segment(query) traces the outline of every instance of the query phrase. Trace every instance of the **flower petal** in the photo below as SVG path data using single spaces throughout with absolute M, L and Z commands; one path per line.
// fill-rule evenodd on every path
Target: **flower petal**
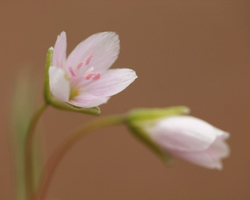
M 95 107 L 105 103 L 108 101 L 109 97 L 100 97 L 85 93 L 84 95 L 81 95 L 74 98 L 73 100 L 69 101 L 70 104 L 80 107 L 90 108 L 91 107 Z
M 175 152 L 174 154 L 188 161 L 198 165 L 212 169 L 216 169 L 221 170 L 222 168 L 222 164 L 221 160 L 217 159 L 217 160 L 212 159 L 212 157 L 206 152 L 194 152 L 190 153 L 182 152 Z
M 53 66 L 62 67 L 64 66 L 66 58 L 66 49 L 67 47 L 66 34 L 67 33 L 63 32 L 59 35 L 58 36 L 54 47 L 53 58 Z
M 149 132 L 150 132 L 153 139 L 155 141 L 163 148 L 175 151 L 184 151 L 189 152 L 206 150 L 216 139 L 218 137 L 224 134 L 224 132 L 216 128 L 204 121 L 193 117 L 187 116 L 178 116 L 174 117 L 171 117 L 161 120 L 153 127 L 149 128 Z
M 49 81 L 51 93 L 56 97 L 62 101 L 67 102 L 69 98 L 70 90 L 70 86 L 69 82 L 65 77 L 65 73 L 63 69 L 55 66 L 51 66 L 49 69 Z
M 224 138 L 220 137 L 218 138 L 217 138 L 215 142 L 211 145 L 207 151 L 211 157 L 215 160 L 228 157 L 230 153 L 230 150 L 228 145 L 225 141 Z
M 221 170 L 223 166 L 222 164 L 221 159 L 226 157 L 230 155 L 229 154 L 230 152 L 229 147 L 224 140 L 221 140 L 221 138 L 218 138 L 207 150 L 199 152 L 174 152 L 172 153 L 184 159 L 204 167 Z
M 68 58 L 66 62 L 67 67 L 71 66 L 75 69 L 77 68 L 76 67 L 80 62 L 85 60 L 90 54 L 94 54 L 91 60 L 90 61 L 90 65 L 85 66 L 81 66 L 87 70 L 88 67 L 94 66 L 96 72 L 102 72 L 109 68 L 115 61 L 117 59 L 119 52 L 120 46 L 119 37 L 116 33 L 112 32 L 101 32 L 103 33 L 98 33 L 91 36 L 86 39 L 79 44 L 77 46 L 71 53 Z
M 82 85 L 83 91 L 83 93 L 86 92 L 95 96 L 104 97 L 109 97 L 118 93 L 125 89 L 128 86 L 137 78 L 137 76 L 134 70 L 123 68 L 125 69 L 113 69 L 107 70 L 107 72 L 101 75 L 101 78 L 95 81 L 93 81 L 88 84 L 86 84 Z

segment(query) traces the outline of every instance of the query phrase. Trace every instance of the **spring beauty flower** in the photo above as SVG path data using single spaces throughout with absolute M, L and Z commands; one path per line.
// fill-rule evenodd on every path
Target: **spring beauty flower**
M 189 108 L 182 106 L 174 107 L 159 109 L 138 109 L 133 111 L 128 114 L 127 123 L 128 127 L 136 137 L 140 139 L 168 164 L 171 158 L 170 154 L 174 155 L 191 162 L 201 166 L 213 169 L 222 169 L 222 164 L 221 160 L 229 155 L 230 151 L 228 146 L 225 140 L 229 137 L 229 133 L 223 131 L 200 119 L 191 116 L 183 115 L 189 113 Z
M 229 148 L 225 141 L 229 137 L 228 133 L 221 130 L 200 119 L 194 117 L 188 116 L 174 116 L 161 119 L 156 121 L 153 125 L 147 126 L 145 128 L 151 139 L 163 150 L 171 153 L 186 160 L 201 166 L 213 169 L 222 169 L 222 164 L 221 160 L 229 155 Z
M 76 46 L 66 60 L 66 48 L 67 44 L 66 39 L 66 33 L 62 32 L 57 38 L 54 48 L 52 64 L 49 68 L 49 84 L 51 93 L 62 102 L 65 102 L 74 106 L 88 108 L 98 106 L 107 102 L 110 97 L 122 91 L 137 78 L 136 74 L 133 70 L 125 68 L 121 69 L 108 69 L 114 63 L 118 56 L 120 47 L 118 34 L 111 32 L 105 32 L 94 34 Z

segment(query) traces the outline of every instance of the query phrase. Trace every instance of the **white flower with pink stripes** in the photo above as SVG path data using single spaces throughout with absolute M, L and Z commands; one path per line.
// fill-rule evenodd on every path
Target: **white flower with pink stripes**
M 135 71 L 126 68 L 118 69 L 108 69 L 114 63 L 118 56 L 120 47 L 119 36 L 113 32 L 104 32 L 95 34 L 78 44 L 77 46 L 66 59 L 66 49 L 67 45 L 66 38 L 66 33 L 62 32 L 58 37 L 54 47 L 52 66 L 49 69 L 49 82 L 51 93 L 58 99 L 63 102 L 66 102 L 75 106 L 88 108 L 98 106 L 107 102 L 110 97 L 122 91 L 137 78 Z

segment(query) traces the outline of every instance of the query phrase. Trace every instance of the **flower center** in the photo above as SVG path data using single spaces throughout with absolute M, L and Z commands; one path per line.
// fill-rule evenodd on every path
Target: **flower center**
M 80 62 L 77 66 L 75 70 L 74 72 L 74 69 L 70 66 L 69 65 L 68 69 L 70 73 L 72 78 L 84 76 L 82 77 L 86 80 L 93 80 L 93 81 L 97 80 L 101 77 L 101 73 L 94 73 L 93 70 L 94 72 L 94 68 L 93 66 L 89 68 L 85 71 L 82 71 L 83 68 L 81 67 L 88 65 L 90 62 L 93 56 L 93 55 L 91 52 L 85 59 L 85 60 Z
M 101 77 L 101 73 L 92 72 L 94 71 L 94 67 L 92 66 L 86 69 L 87 68 L 82 66 L 87 66 L 90 62 L 93 56 L 92 52 L 84 61 L 81 61 L 74 69 L 72 66 L 68 66 L 68 69 L 70 73 L 70 75 L 65 74 L 65 78 L 70 81 L 70 86 L 71 86 L 69 98 L 69 101 L 72 100 L 79 95 L 80 95 L 80 88 L 79 83 L 81 83 L 83 79 L 84 80 L 95 81 L 99 79 Z M 69 77 L 70 76 L 72 77 Z
M 73 87 L 70 91 L 70 94 L 69 101 L 74 99 L 75 97 L 79 95 L 79 90 L 76 86 L 74 89 Z

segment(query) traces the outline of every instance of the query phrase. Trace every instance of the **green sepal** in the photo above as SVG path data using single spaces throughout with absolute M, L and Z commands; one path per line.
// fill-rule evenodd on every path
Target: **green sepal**
M 63 102 L 59 101 L 53 96 L 51 96 L 50 99 L 50 103 L 53 107 L 64 110 L 76 112 L 88 114 L 95 115 L 100 115 L 101 112 L 100 111 L 99 107 L 86 108 L 74 106 L 70 104 Z
M 150 137 L 145 128 L 147 126 L 153 125 L 159 119 L 168 117 L 173 116 L 187 114 L 190 112 L 189 108 L 184 106 L 175 106 L 177 107 L 161 108 L 149 108 L 137 109 L 133 110 L 127 114 L 126 124 L 133 134 L 134 135 L 146 145 L 157 155 L 164 161 L 164 163 L 168 165 L 172 163 L 172 156 L 157 145 Z
M 44 98 L 47 103 L 50 104 L 50 100 L 53 95 L 52 94 L 50 90 L 49 79 L 49 67 L 52 66 L 53 52 L 53 47 L 50 47 L 48 50 L 46 57 L 45 69 L 45 73 L 44 90 Z
M 82 113 L 94 115 L 100 115 L 100 108 L 98 107 L 86 108 L 74 106 L 66 102 L 59 101 L 58 99 L 54 97 L 50 90 L 49 79 L 49 67 L 52 66 L 53 51 L 53 47 L 50 47 L 48 50 L 46 57 L 45 72 L 44 94 L 44 98 L 47 104 L 49 104 L 56 108 L 64 110 Z
M 135 126 L 137 125 L 131 123 L 127 123 L 127 126 L 129 129 L 133 134 L 133 135 L 141 141 L 147 146 L 158 156 L 162 159 L 164 163 L 168 166 L 172 164 L 172 158 L 171 154 L 167 153 L 168 152 L 162 151 L 162 149 L 154 142 L 153 142 L 146 132 L 139 126 Z
M 160 118 L 172 116 L 185 114 L 189 114 L 190 110 L 188 107 L 184 106 L 174 106 L 176 107 L 158 108 L 145 108 L 132 110 L 132 111 L 128 113 L 128 120 L 132 122 L 139 121 L 144 121 L 158 119 Z

